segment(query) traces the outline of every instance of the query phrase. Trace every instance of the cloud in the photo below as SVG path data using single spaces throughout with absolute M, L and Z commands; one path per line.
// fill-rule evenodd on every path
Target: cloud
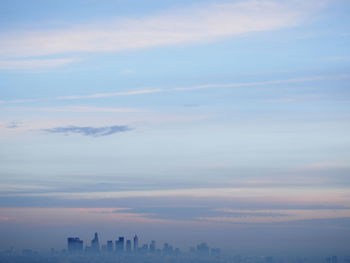
M 300 78 L 295 78 L 278 80 L 262 81 L 252 82 L 232 83 L 220 84 L 216 83 L 183 87 L 167 88 L 142 89 L 108 93 L 98 93 L 86 95 L 78 95 L 60 96 L 51 98 L 41 99 L 26 99 L 4 100 L 0 101 L 1 104 L 8 103 L 30 103 L 35 102 L 58 101 L 74 100 L 91 99 L 97 99 L 113 97 L 124 96 L 129 96 L 149 94 L 167 92 L 189 91 L 196 90 L 206 89 L 223 88 L 229 88 L 250 87 L 270 85 L 287 84 L 300 83 L 316 81 L 325 80 L 345 79 L 349 79 L 350 75 L 341 74 L 339 75 L 333 75 L 315 76 Z
M 249 217 L 264 217 L 278 217 L 287 216 L 287 213 L 282 213 L 267 211 L 243 210 L 232 211 L 232 209 L 215 209 L 211 207 L 140 207 L 138 208 L 130 208 L 130 212 L 138 214 L 144 217 L 156 218 L 160 219 L 179 220 L 193 220 L 197 221 L 205 217 L 208 218 L 220 216 L 230 217 L 243 219 Z M 121 213 L 124 211 L 116 210 L 112 213 Z
M 350 168 L 350 164 L 349 162 L 335 161 L 331 162 L 329 161 L 325 161 L 327 162 L 314 163 L 302 166 L 297 168 L 296 170 L 313 171 L 318 171 L 331 169 L 335 169 Z
M 115 126 L 97 127 L 81 127 L 77 126 L 57 127 L 43 130 L 50 133 L 56 133 L 68 135 L 71 134 L 81 134 L 83 135 L 96 137 L 112 135 L 112 134 L 124 132 L 132 130 L 129 126 L 125 126 L 113 125 Z
M 273 212 L 266 210 L 241 210 L 225 209 L 225 211 L 234 213 L 234 216 L 227 216 L 205 217 L 200 218 L 201 220 L 213 222 L 230 223 L 273 223 L 295 221 L 309 220 L 322 219 L 331 219 L 346 218 L 350 218 L 350 209 L 337 209 L 327 210 L 329 209 L 303 210 L 290 209 L 282 210 L 275 210 Z
M 11 60 L 0 60 L 0 70 L 31 70 L 40 69 L 45 68 L 43 69 L 61 66 L 81 61 L 81 59 L 75 58 L 60 58 L 58 59 L 43 59 Z
M 20 127 L 22 124 L 21 122 L 13 121 L 14 122 L 10 122 L 6 127 L 6 128 L 13 129 Z
M 208 188 L 181 188 L 177 189 L 173 188 L 145 189 L 139 190 L 135 187 L 134 190 L 115 190 L 109 189 L 105 191 L 98 189 L 90 191 L 81 192 L 73 191 L 52 191 L 40 193 L 26 194 L 15 193 L 14 197 L 43 197 L 47 198 L 52 197 L 69 199 L 70 201 L 77 200 L 80 202 L 84 200 L 103 200 L 112 199 L 119 200 L 125 198 L 139 198 L 144 201 L 147 198 L 153 198 L 156 200 L 183 198 L 182 203 L 189 204 L 189 200 L 194 199 L 204 199 L 207 205 L 212 199 L 220 200 L 220 206 L 223 206 L 223 202 L 229 201 L 230 207 L 234 202 L 240 206 L 250 204 L 255 206 L 266 205 L 270 207 L 289 207 L 293 206 L 302 207 L 339 206 L 349 207 L 349 198 L 350 194 L 348 188 L 334 190 L 333 188 L 292 188 L 287 186 L 277 188 L 269 187 L 254 187 L 250 188 L 246 187 Z
M 0 222 L 8 221 L 12 221 L 14 219 L 7 217 L 0 217 Z
M 268 0 L 256 1 L 252 0 L 232 3 L 215 3 L 204 5 L 199 5 L 184 9 L 173 10 L 156 15 L 146 17 L 117 19 L 89 24 L 74 25 L 65 28 L 50 30 L 38 30 L 30 32 L 13 32 L 0 34 L 0 57 L 28 57 L 70 53 L 75 52 L 114 52 L 162 46 L 208 42 L 241 35 L 248 33 L 275 30 L 298 25 L 325 5 L 329 1 L 306 1 L 296 0 L 286 1 Z
M 145 112 L 145 110 L 134 108 L 124 108 L 106 107 L 102 107 L 82 106 L 59 106 L 55 107 L 2 107 L 2 110 L 17 111 L 26 111 L 26 112 L 30 111 L 37 112 L 63 112 L 84 113 L 136 113 Z M 20 124 L 16 122 L 17 126 L 16 127 Z

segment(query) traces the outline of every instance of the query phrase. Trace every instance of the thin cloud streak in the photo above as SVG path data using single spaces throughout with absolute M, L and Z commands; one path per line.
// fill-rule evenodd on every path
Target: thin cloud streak
M 29 70 L 44 69 L 61 66 L 81 61 L 81 59 L 77 58 L 58 58 L 56 59 L 40 59 L 18 60 L 0 60 L 0 70 Z
M 147 223 L 145 222 L 172 223 L 190 222 L 201 223 L 235 223 L 248 224 L 261 223 L 265 224 L 272 223 L 295 222 L 303 220 L 312 220 L 346 218 L 350 218 L 350 210 L 339 210 L 335 209 L 329 210 L 299 210 L 295 209 L 277 210 L 242 210 L 238 210 L 227 212 L 196 207 L 184 209 L 195 217 L 192 218 L 183 213 L 175 213 L 177 208 L 169 208 L 166 214 L 162 213 L 144 213 L 148 210 L 156 210 L 151 208 L 142 209 L 139 213 L 140 208 L 132 209 L 134 208 L 81 208 L 77 207 L 75 208 L 0 208 L 0 213 L 8 215 L 5 217 L 0 217 L 0 221 L 5 221 L 16 220 L 16 222 L 22 222 L 31 223 L 44 222 L 47 224 L 55 224 L 63 222 L 77 223 L 81 224 L 81 218 L 84 218 L 84 222 L 93 222 L 97 220 L 102 223 L 121 221 Z M 180 211 L 184 208 L 180 206 Z M 195 210 L 195 214 L 190 212 Z M 174 213 L 177 217 L 173 217 Z
M 136 113 L 147 112 L 146 110 L 135 108 L 123 108 L 105 107 L 101 107 L 81 106 L 59 106 L 55 107 L 2 107 L 1 109 L 4 111 L 24 111 L 29 112 L 27 111 L 36 112 L 61 112 L 82 113 Z M 20 125 L 16 125 L 19 123 L 11 123 L 13 127 L 8 126 L 8 128 L 16 128 Z
M 328 1 L 302 1 L 298 0 L 288 1 L 281 1 L 256 1 L 225 3 L 217 3 L 184 9 L 173 10 L 152 16 L 135 19 L 121 18 L 115 20 L 82 25 L 74 25 L 70 27 L 57 30 L 40 30 L 22 33 L 18 32 L 1 35 L 0 56 L 5 57 L 28 57 L 70 53 L 75 52 L 120 52 L 126 50 L 149 48 L 161 46 L 209 42 L 253 32 L 269 31 L 298 25 L 328 3 Z
M 112 135 L 112 134 L 124 132 L 132 130 L 130 127 L 126 126 L 114 125 L 115 126 L 97 127 L 81 127 L 77 126 L 57 127 L 43 130 L 50 133 L 55 133 L 67 135 L 72 134 L 78 134 L 95 137 L 105 136 Z
M 53 101 L 77 100 L 90 99 L 97 99 L 113 97 L 124 96 L 128 96 L 149 94 L 167 92 L 186 91 L 206 89 L 221 88 L 230 88 L 249 87 L 269 85 L 288 84 L 308 82 L 324 80 L 341 79 L 349 79 L 350 75 L 344 74 L 340 75 L 336 75 L 314 76 L 302 78 L 297 78 L 281 80 L 262 81 L 254 82 L 239 83 L 217 84 L 211 84 L 191 86 L 186 87 L 166 88 L 145 89 L 125 91 L 121 92 L 103 93 L 99 93 L 87 95 L 60 96 L 58 97 L 42 99 L 28 99 L 4 100 L 0 101 L 1 104 L 9 103 L 13 104 Z
M 247 213 L 239 216 L 242 210 L 224 209 L 224 211 L 228 213 L 232 213 L 232 216 L 202 217 L 197 219 L 213 222 L 228 223 L 272 223 L 285 222 L 305 220 L 326 219 L 346 218 L 350 218 L 350 210 L 340 209 L 335 209 L 329 210 L 325 209 L 311 210 L 297 210 L 293 209 L 283 210 L 274 210 L 275 214 L 277 211 L 280 215 L 269 214 L 272 210 L 244 210 L 242 211 Z M 259 212 L 263 216 L 259 216 Z
M 32 196 L 51 197 L 86 200 L 113 198 L 158 197 L 158 198 L 167 197 L 185 197 L 208 198 L 221 198 L 225 199 L 238 198 L 247 198 L 251 200 L 262 201 L 277 203 L 289 203 L 293 202 L 305 204 L 318 204 L 327 205 L 331 204 L 344 206 L 350 208 L 349 189 L 347 188 L 338 189 L 326 188 L 307 189 L 282 187 L 278 189 L 268 187 L 242 188 L 236 187 L 238 188 L 199 188 L 177 189 L 151 190 L 110 191 L 94 192 L 52 192 L 27 194 L 16 193 L 12 195 L 0 194 L 0 196 L 24 196 L 28 197 Z

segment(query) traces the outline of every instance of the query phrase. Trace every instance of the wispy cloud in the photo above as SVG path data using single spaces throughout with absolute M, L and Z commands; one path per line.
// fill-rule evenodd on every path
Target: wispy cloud
M 350 218 L 350 210 L 346 209 L 334 209 L 330 210 L 326 209 L 308 210 L 297 210 L 293 209 L 283 210 L 272 210 L 275 212 L 271 212 L 271 210 L 241 210 L 225 209 L 225 211 L 232 214 L 231 216 L 227 216 L 205 217 L 199 219 L 212 222 L 231 223 L 272 223 L 294 221 L 306 220 L 325 219 L 346 218 Z
M 81 106 L 68 106 L 46 107 L 21 107 L 17 106 L 19 107 L 2 107 L 1 109 L 4 111 L 24 111 L 29 112 L 27 111 L 38 112 L 56 112 L 89 113 L 136 113 L 145 112 L 146 110 L 134 108 L 123 108 L 107 107 L 103 107 Z M 8 125 L 17 125 L 16 127 L 21 123 L 15 122 L 13 122 Z
M 306 165 L 296 168 L 297 171 L 319 171 L 326 170 L 331 169 L 329 170 L 337 169 L 341 169 L 350 168 L 350 163 L 345 161 L 334 161 L 332 162 L 328 161 L 326 162 L 314 163 Z
M 269 85 L 288 84 L 308 82 L 324 80 L 341 79 L 346 79 L 350 78 L 350 75 L 343 74 L 341 75 L 333 75 L 315 76 L 300 78 L 296 78 L 280 80 L 261 81 L 253 82 L 232 83 L 220 84 L 210 84 L 190 86 L 185 87 L 165 88 L 159 88 L 141 89 L 118 92 L 106 93 L 98 93 L 86 95 L 82 95 L 60 96 L 52 98 L 40 99 L 27 99 L 5 100 L 0 101 L 1 104 L 8 103 L 27 103 L 36 102 L 55 101 L 72 100 L 93 99 L 110 98 L 108 97 L 128 96 L 139 95 L 156 93 L 169 92 L 186 91 L 206 89 L 221 88 L 230 88 L 249 87 Z
M 87 192 L 53 192 L 26 194 L 17 194 L 14 196 L 37 197 L 49 197 L 64 198 L 72 200 L 89 200 L 121 198 L 175 198 L 184 197 L 200 199 L 201 198 L 216 198 L 222 200 L 249 200 L 254 203 L 284 205 L 297 204 L 305 206 L 310 205 L 327 205 L 344 206 L 349 207 L 349 191 L 347 188 L 335 190 L 331 188 L 298 188 L 298 189 L 285 186 L 278 188 L 268 187 L 242 188 L 238 187 L 224 188 L 190 188 L 174 189 L 138 190 Z
M 97 127 L 81 127 L 77 126 L 57 127 L 43 130 L 50 133 L 55 133 L 67 135 L 72 134 L 78 134 L 95 137 L 112 135 L 112 134 L 124 132 L 132 130 L 129 126 L 125 126 L 113 125 L 115 126 Z
M 261 217 L 265 218 L 280 217 L 287 216 L 287 213 L 281 213 L 269 211 L 242 210 L 222 209 L 215 209 L 212 207 L 188 207 L 145 207 L 131 208 L 129 211 L 133 213 L 139 214 L 145 217 L 157 218 L 160 219 L 183 220 L 193 220 L 198 221 L 199 218 L 208 218 L 220 216 L 224 216 L 234 218 L 240 218 L 242 222 L 244 218 L 250 218 L 252 217 L 257 218 Z M 125 211 L 117 209 L 119 210 L 112 211 L 112 213 L 122 213 Z
M 304 1 L 296 0 L 288 1 L 264 0 L 262 1 L 247 1 L 228 3 L 217 3 L 206 5 L 200 5 L 185 9 L 173 10 L 149 17 L 141 17 L 137 19 L 120 18 L 103 22 L 96 22 L 92 24 L 74 25 L 66 28 L 51 30 L 40 30 L 29 32 L 15 32 L 0 35 L 0 57 L 27 57 L 69 53 L 76 52 L 116 52 L 135 49 L 146 48 L 168 45 L 189 44 L 201 42 L 207 42 L 240 35 L 247 33 L 273 30 L 298 25 L 329 1 Z
M 21 122 L 13 121 L 9 123 L 6 127 L 7 128 L 12 129 L 17 128 L 23 124 Z
M 7 217 L 0 217 L 0 222 L 5 221 L 11 221 L 14 219 Z
M 81 59 L 75 58 L 58 58 L 56 59 L 38 59 L 16 60 L 0 60 L 0 70 L 32 70 L 41 69 L 46 68 L 44 69 L 61 66 L 81 61 Z

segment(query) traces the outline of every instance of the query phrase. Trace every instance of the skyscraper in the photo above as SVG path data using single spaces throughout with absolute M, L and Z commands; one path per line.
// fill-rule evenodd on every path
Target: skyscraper
M 137 252 L 139 247 L 138 242 L 138 236 L 135 234 L 133 241 L 134 245 L 134 252 Z
M 197 246 L 197 254 L 200 256 L 209 256 L 209 248 L 207 244 L 206 243 L 202 243 L 198 245 Z
M 141 248 L 142 249 L 138 249 L 141 250 L 142 255 L 143 254 L 147 254 L 148 250 L 148 244 L 143 244 Z
M 173 251 L 173 247 L 167 243 L 164 243 L 163 250 L 163 255 L 168 255 L 172 254 Z
M 77 252 L 81 252 L 83 249 L 83 241 L 81 240 L 77 237 L 70 237 L 68 238 L 67 239 L 67 245 L 68 251 L 72 253 Z
M 149 252 L 151 253 L 155 253 L 156 249 L 156 242 L 153 240 L 152 240 L 150 245 Z
M 131 240 L 127 240 L 126 243 L 126 251 L 127 253 L 131 253 Z
M 119 238 L 116 242 L 116 252 L 121 253 L 124 251 L 124 237 L 119 237 Z
M 94 252 L 99 252 L 100 248 L 98 236 L 98 233 L 96 233 L 94 234 L 94 238 L 91 242 L 91 250 Z
M 107 242 L 107 251 L 109 252 L 113 252 L 114 248 L 113 246 L 113 242 L 114 241 L 110 240 L 108 241 Z

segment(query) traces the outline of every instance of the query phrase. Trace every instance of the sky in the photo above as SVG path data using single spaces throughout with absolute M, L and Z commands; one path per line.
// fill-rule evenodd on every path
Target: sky
M 349 255 L 346 245 L 350 242 L 350 15 L 350 3 L 346 0 L 279 1 L 275 0 L 147 0 L 78 0 L 44 1 L 2 0 L 0 11 L 0 242 L 0 250 L 15 248 L 47 249 L 51 247 L 64 248 L 67 236 L 79 236 L 89 241 L 95 231 L 99 232 L 103 242 L 121 235 L 130 236 L 139 233 L 141 241 L 157 240 L 171 242 L 184 249 L 197 242 L 204 241 L 230 252 L 262 255 L 278 253 L 314 255 L 319 253 Z

